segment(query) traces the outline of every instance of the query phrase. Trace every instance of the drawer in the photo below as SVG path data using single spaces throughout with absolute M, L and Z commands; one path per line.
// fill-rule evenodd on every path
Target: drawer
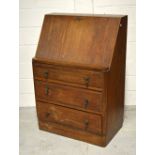
M 92 114 L 76 110 L 60 106 L 46 103 L 38 102 L 37 103 L 37 107 L 38 117 L 40 121 L 47 122 L 56 123 L 73 128 L 82 130 L 96 134 L 101 134 L 102 132 L 101 117 L 100 115 Z
M 35 85 L 36 99 L 40 100 L 42 99 L 48 101 L 58 102 L 58 103 L 74 107 L 82 108 L 86 110 L 90 110 L 98 112 L 102 111 L 102 94 L 103 93 L 90 90 L 82 89 L 79 88 L 62 85 L 60 85 L 52 83 L 48 83 L 36 80 L 35 81 Z
M 42 64 L 38 63 L 34 63 L 33 65 L 34 77 L 36 79 L 41 79 L 51 81 L 66 82 L 66 83 L 75 85 L 87 88 L 93 89 L 97 89 L 102 90 L 103 86 L 103 73 L 98 71 L 84 70 L 76 68 L 72 68 L 50 65 Z

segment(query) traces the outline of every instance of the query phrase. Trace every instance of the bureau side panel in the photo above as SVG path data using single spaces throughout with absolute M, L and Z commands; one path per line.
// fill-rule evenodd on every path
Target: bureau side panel
M 126 51 L 126 47 L 127 27 L 127 16 L 126 16 L 122 18 L 120 22 L 120 26 L 117 39 L 114 53 L 111 66 L 110 71 L 105 74 L 106 78 L 107 86 L 106 91 L 107 89 L 107 130 L 106 143 L 108 143 L 113 137 L 121 127 L 123 122 L 124 112 L 124 104 L 125 84 L 125 67 Z

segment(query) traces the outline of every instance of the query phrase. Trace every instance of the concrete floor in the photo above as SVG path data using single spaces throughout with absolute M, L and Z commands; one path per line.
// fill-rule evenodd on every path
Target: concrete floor
M 125 119 L 123 127 L 109 144 L 106 148 L 104 148 L 86 143 L 61 136 L 39 130 L 38 128 L 36 115 L 35 108 L 20 108 L 20 155 L 135 155 L 136 147 L 136 140 L 135 126 L 136 122 L 135 119 L 136 115 L 135 108 L 126 108 L 125 115 Z

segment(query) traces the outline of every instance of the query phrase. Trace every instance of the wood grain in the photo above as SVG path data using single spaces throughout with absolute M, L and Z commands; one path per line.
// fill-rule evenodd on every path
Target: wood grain
M 37 102 L 37 108 L 39 119 L 42 121 L 54 123 L 58 123 L 63 125 L 65 126 L 69 126 L 69 127 L 78 129 L 97 134 L 102 134 L 101 120 L 101 116 L 99 115 L 92 114 L 75 110 L 61 106 L 56 105 L 52 104 L 45 103 L 39 102 Z
M 62 61 L 67 62 L 74 63 L 78 63 L 86 65 L 97 65 L 106 67 L 110 67 L 111 60 L 114 50 L 114 48 L 120 21 L 120 18 L 97 17 L 85 16 L 72 16 L 50 15 L 46 15 L 44 21 L 36 55 L 36 58 L 40 58 L 50 60 Z
M 98 71 L 99 72 L 91 70 L 90 71 L 86 70 L 83 70 L 75 68 L 62 67 L 61 65 L 57 66 L 53 65 L 48 65 L 41 63 L 34 63 L 34 78 L 39 79 L 51 81 L 63 82 L 72 84 L 76 85 L 75 84 L 81 87 L 87 88 L 90 89 L 98 90 L 102 91 L 103 85 L 103 73 Z M 87 81 L 87 77 L 88 79 L 90 81 Z
M 90 91 L 67 86 L 59 85 L 51 83 L 49 83 L 51 84 L 40 81 L 38 81 L 36 79 L 35 83 L 36 95 L 36 99 L 43 99 L 47 101 L 59 102 L 65 105 L 71 105 L 75 107 L 73 108 L 80 107 L 84 109 L 88 109 L 94 111 L 102 112 L 103 111 L 102 106 L 102 100 L 103 96 L 102 93 L 94 91 Z

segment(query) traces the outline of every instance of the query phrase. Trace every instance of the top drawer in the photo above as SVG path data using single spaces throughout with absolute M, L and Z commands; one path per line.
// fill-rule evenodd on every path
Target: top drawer
M 78 69 L 79 68 L 66 67 L 50 65 L 39 63 L 33 63 L 33 66 L 34 78 L 40 80 L 48 80 L 49 82 L 52 81 L 62 82 L 66 82 L 72 85 L 80 87 L 79 86 L 86 88 L 97 90 L 102 90 L 103 86 L 103 73 L 101 72 L 88 70 Z

